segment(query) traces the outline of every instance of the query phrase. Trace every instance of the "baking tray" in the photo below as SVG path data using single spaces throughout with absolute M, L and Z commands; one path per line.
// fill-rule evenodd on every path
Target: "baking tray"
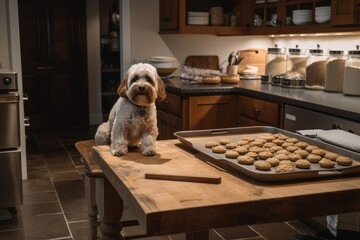
M 219 166 L 228 166 L 245 175 L 260 181 L 269 182 L 274 182 L 325 177 L 339 177 L 353 174 L 360 173 L 360 154 L 322 142 L 294 133 L 274 127 L 262 126 L 255 127 L 249 127 L 229 128 L 206 130 L 184 131 L 175 132 L 174 134 L 178 139 L 182 143 L 211 157 L 213 163 Z M 225 158 L 225 154 L 213 153 L 211 149 L 205 147 L 205 143 L 209 141 L 215 141 L 219 142 L 220 138 L 225 138 L 229 139 L 233 142 L 237 142 L 245 136 L 258 137 L 265 134 L 275 134 L 277 133 L 281 133 L 289 137 L 293 137 L 299 140 L 318 147 L 328 151 L 352 158 L 354 160 L 352 166 L 341 166 L 337 164 L 334 168 L 330 169 L 321 168 L 318 164 L 314 164 L 308 169 L 300 169 L 295 167 L 295 171 L 289 172 L 276 172 L 273 166 L 270 171 L 265 171 L 257 170 L 254 165 L 243 165 L 238 163 L 236 159 Z

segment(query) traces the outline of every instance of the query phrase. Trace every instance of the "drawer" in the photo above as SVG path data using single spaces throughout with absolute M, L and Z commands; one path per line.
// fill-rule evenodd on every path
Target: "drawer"
M 253 119 L 257 121 L 260 121 L 273 126 L 278 126 L 279 124 L 279 104 L 277 103 L 267 101 L 250 97 L 244 96 L 238 96 L 238 108 L 239 114 Z
M 180 96 L 174 94 L 168 93 L 167 94 L 166 98 L 164 101 L 156 103 L 157 108 L 162 110 L 165 112 L 174 114 L 178 116 L 182 116 L 182 101 Z

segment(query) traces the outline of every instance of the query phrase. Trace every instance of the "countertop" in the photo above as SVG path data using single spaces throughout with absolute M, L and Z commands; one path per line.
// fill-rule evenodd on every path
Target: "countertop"
M 274 86 L 270 84 L 264 84 L 259 80 L 242 80 L 237 84 L 218 84 L 214 85 L 208 84 L 199 84 L 188 80 L 180 79 L 178 76 L 173 78 L 164 80 L 166 91 L 183 96 L 204 95 L 208 94 L 212 95 L 217 94 L 241 94 L 265 99 L 308 109 L 340 117 L 358 122 L 360 122 L 360 96 L 348 96 L 341 93 L 334 93 L 316 90 L 288 88 L 286 88 L 279 86 Z

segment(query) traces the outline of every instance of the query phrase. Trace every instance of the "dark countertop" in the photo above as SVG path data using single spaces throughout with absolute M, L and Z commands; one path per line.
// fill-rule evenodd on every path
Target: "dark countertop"
M 225 94 L 241 94 L 283 103 L 316 111 L 360 122 L 360 97 L 352 96 L 347 96 L 341 93 L 333 93 L 315 90 L 289 88 L 285 88 L 278 86 L 273 86 L 270 84 L 262 84 L 260 80 L 242 80 L 237 84 L 219 84 L 215 85 L 205 84 L 199 84 L 186 80 L 181 79 L 178 77 L 173 77 L 175 78 L 164 80 L 167 91 L 176 94 L 184 96 L 204 95 Z

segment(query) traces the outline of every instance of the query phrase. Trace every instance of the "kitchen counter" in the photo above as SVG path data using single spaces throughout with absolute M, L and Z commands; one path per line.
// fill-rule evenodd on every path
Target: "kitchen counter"
M 183 96 L 204 95 L 208 94 L 212 95 L 217 94 L 241 94 L 275 101 L 316 111 L 355 121 L 360 123 L 360 97 L 352 96 L 347 96 L 341 93 L 333 93 L 321 91 L 304 89 L 285 88 L 278 86 L 274 86 L 270 84 L 262 84 L 260 80 L 242 80 L 237 84 L 219 84 L 215 85 L 203 84 L 198 84 L 191 81 L 185 80 L 178 77 L 173 77 L 175 78 L 164 80 L 167 91 L 176 94 Z

